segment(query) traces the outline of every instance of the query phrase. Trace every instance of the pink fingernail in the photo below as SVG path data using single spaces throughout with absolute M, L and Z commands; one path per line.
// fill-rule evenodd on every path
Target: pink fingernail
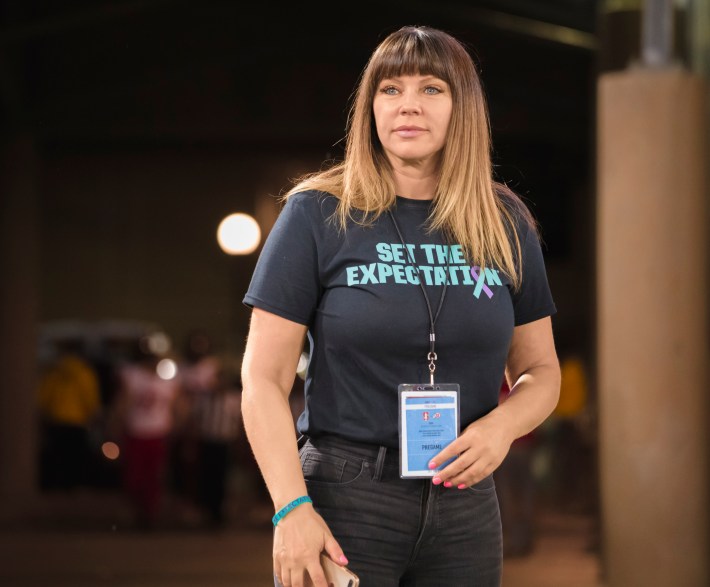
M 348 565 L 348 559 L 343 555 L 341 555 L 339 560 L 344 564 Z
M 430 461 L 428 465 L 429 469 L 436 469 L 437 467 L 437 463 L 433 461 Z
M 452 487 L 452 483 L 448 481 L 447 480 L 444 484 L 445 487 L 448 488 Z
M 439 477 L 434 477 L 432 481 L 432 482 L 434 485 L 438 485 L 442 483 L 442 479 Z
M 467 488 L 466 487 L 466 485 L 462 483 L 457 486 L 457 487 L 459 490 Z

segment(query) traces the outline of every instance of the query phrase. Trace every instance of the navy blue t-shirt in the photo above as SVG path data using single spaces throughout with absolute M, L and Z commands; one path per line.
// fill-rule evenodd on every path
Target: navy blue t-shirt
M 445 282 L 449 280 L 444 303 L 436 324 L 437 383 L 459 383 L 462 429 L 497 406 L 513 327 L 551 315 L 555 312 L 537 235 L 522 220 L 517 227 L 522 249 L 522 286 L 515 292 L 504 272 L 490 268 L 484 271 L 465 261 L 460 245 L 449 245 L 441 232 L 427 233 L 426 225 L 432 202 L 398 198 L 392 211 L 404 239 L 404 248 L 389 214 L 382 214 L 370 227 L 351 222 L 343 232 L 332 218 L 338 200 L 330 194 L 310 191 L 290 196 L 265 243 L 243 302 L 309 327 L 310 359 L 305 384 L 305 409 L 298 421 L 298 433 L 314 436 L 329 434 L 367 443 L 398 447 L 398 384 L 428 382 L 429 316 L 419 280 L 424 283 L 435 314 Z

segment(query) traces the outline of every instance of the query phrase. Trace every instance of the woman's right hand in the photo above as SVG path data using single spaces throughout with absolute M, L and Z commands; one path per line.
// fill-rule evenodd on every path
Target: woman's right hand
M 316 587 L 329 587 L 320 563 L 320 555 L 323 551 L 335 562 L 342 566 L 348 562 L 340 546 L 331 533 L 324 520 L 313 508 L 311 504 L 303 504 L 281 519 L 275 529 L 273 554 L 274 574 L 283 587 L 304 587 L 312 584 Z

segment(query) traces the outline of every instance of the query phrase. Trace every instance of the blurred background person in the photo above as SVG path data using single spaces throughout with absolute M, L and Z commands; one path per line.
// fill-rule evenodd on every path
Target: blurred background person
M 237 376 L 233 382 L 224 368 L 219 368 L 214 374 L 214 383 L 197 398 L 193 411 L 198 439 L 198 493 L 199 505 L 207 516 L 208 524 L 216 529 L 225 525 L 225 499 L 227 492 L 230 467 L 234 462 L 236 444 L 241 436 L 241 383 Z
M 158 366 L 160 357 L 138 345 L 135 360 L 120 367 L 118 373 L 119 387 L 112 410 L 110 430 L 119 441 L 122 458 L 123 487 L 134 509 L 136 528 L 149 530 L 155 526 L 161 509 L 166 482 L 167 457 L 174 429 L 185 417 L 185 410 L 181 401 L 179 384 L 176 379 L 159 375 Z
M 180 510 L 179 514 L 183 521 L 190 524 L 199 522 L 200 514 L 200 432 L 197 412 L 202 397 L 209 394 L 217 388 L 221 363 L 214 351 L 212 339 L 206 331 L 194 327 L 187 334 L 181 359 L 178 366 L 178 376 L 181 393 L 181 406 L 185 416 L 175 427 L 169 455 L 170 485 L 173 494 L 177 497 Z
M 90 363 L 82 354 L 83 344 L 81 339 L 70 338 L 56 342 L 56 357 L 45 369 L 40 378 L 38 393 L 41 432 L 40 467 L 41 486 L 45 489 L 69 490 L 87 482 L 85 473 L 89 468 L 91 452 L 90 445 L 90 432 L 101 414 L 101 405 L 98 378 Z

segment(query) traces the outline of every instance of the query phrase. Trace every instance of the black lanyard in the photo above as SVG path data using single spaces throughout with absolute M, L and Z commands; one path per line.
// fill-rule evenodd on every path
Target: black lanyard
M 412 256 L 410 249 L 407 247 L 393 213 L 389 210 L 387 210 L 397 232 L 403 247 L 407 252 L 409 262 L 416 272 L 421 290 L 425 300 L 429 316 L 430 324 L 430 335 L 429 333 L 430 348 L 426 359 L 429 361 L 430 383 L 434 385 L 434 374 L 436 367 L 435 362 L 437 359 L 437 355 L 435 351 L 435 343 L 436 339 L 435 330 L 435 324 L 442 309 L 449 281 L 450 249 L 447 247 L 446 255 L 446 278 L 436 314 L 433 314 L 431 304 L 422 280 L 421 274 Z

